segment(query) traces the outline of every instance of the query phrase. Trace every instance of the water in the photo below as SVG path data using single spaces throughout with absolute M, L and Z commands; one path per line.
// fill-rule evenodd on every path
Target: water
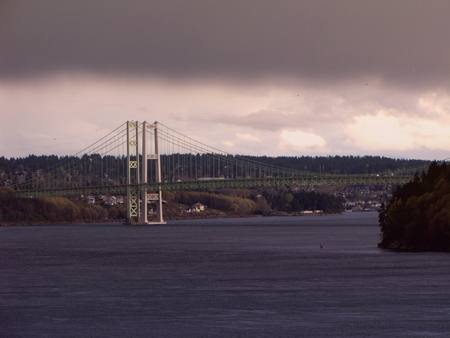
M 100 224 L 0 228 L 0 337 L 448 337 L 450 333 L 450 270 L 449 253 L 402 253 L 377 249 L 379 234 L 376 213 L 347 213 L 340 216 L 317 216 L 181 221 L 175 221 L 163 226 L 125 226 L 121 224 Z

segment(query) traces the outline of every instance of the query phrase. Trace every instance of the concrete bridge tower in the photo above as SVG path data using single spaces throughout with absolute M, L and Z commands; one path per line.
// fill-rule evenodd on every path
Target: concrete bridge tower
M 142 154 L 139 153 L 139 144 L 138 140 L 139 130 L 139 122 L 127 122 L 127 165 L 128 169 L 127 176 L 127 224 L 165 224 L 163 219 L 162 198 L 162 190 L 148 193 L 146 185 L 148 182 L 148 160 L 155 160 L 156 183 L 161 182 L 161 165 L 158 140 L 158 122 L 151 124 L 144 122 L 141 124 L 142 128 Z M 156 205 L 156 212 L 157 214 L 155 222 L 148 222 L 148 201 L 154 201 Z M 154 134 L 154 144 L 155 154 L 148 154 L 148 130 L 153 128 Z M 140 156 L 142 159 L 141 164 L 139 160 Z

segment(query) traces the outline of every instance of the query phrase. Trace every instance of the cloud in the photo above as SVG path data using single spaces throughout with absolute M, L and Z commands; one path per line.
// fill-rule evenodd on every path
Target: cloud
M 446 135 L 450 125 L 447 113 L 448 97 L 445 92 L 412 92 L 383 89 L 380 84 L 372 84 L 371 88 L 361 87 L 359 81 L 344 84 L 340 87 L 318 88 L 297 82 L 290 86 L 286 85 L 274 87 L 266 84 L 243 86 L 204 81 L 170 81 L 157 78 L 125 77 L 69 73 L 32 80 L 0 81 L 0 108 L 3 116 L 13 128 L 3 128 L 0 134 L 0 156 L 14 157 L 32 154 L 47 154 L 70 155 L 79 151 L 128 120 L 135 120 L 152 122 L 156 120 L 179 132 L 206 144 L 231 153 L 274 156 L 323 155 L 387 155 L 414 158 L 445 158 L 450 141 Z
M 350 142 L 360 148 L 372 151 L 375 150 L 398 150 L 403 151 L 421 148 L 436 149 L 446 149 L 450 150 L 450 136 L 448 136 L 449 122 L 443 124 L 433 121 L 415 118 L 402 118 L 391 116 L 386 111 L 379 111 L 377 115 L 373 116 L 368 115 L 360 116 L 356 116 L 353 124 L 347 126 L 346 131 Z
M 427 92 L 420 96 L 418 100 L 419 108 L 422 113 L 422 116 L 424 116 L 444 121 L 448 120 L 448 115 L 450 111 L 450 98 L 449 93 L 442 90 L 437 91 L 431 91 Z
M 156 1 L 136 0 L 129 2 L 118 0 L 101 1 L 96 0 L 62 1 L 56 0 L 26 1 L 2 1 L 0 45 L 3 53 L 0 62 L 0 73 L 4 78 L 21 76 L 26 77 L 66 72 L 89 72 L 98 74 L 164 77 L 170 79 L 190 79 L 207 78 L 211 80 L 253 82 L 269 81 L 277 77 L 295 79 L 299 77 L 314 82 L 328 83 L 359 77 L 379 76 L 386 81 L 409 86 L 420 86 L 426 83 L 437 83 L 446 79 L 450 68 L 447 57 L 450 53 L 447 33 L 450 29 L 450 23 L 446 15 L 450 9 L 450 3 L 445 1 L 419 2 L 400 0 L 387 2 L 365 1 L 267 1 L 251 0 L 243 2 L 218 1 Z M 420 81 L 410 82 L 404 79 L 405 73 L 413 70 Z
M 323 147 L 326 145 L 326 141 L 321 137 L 317 135 L 309 133 L 306 133 L 302 131 L 293 131 L 283 130 L 280 135 L 280 139 L 279 146 L 281 149 L 289 147 L 297 148 L 298 149 L 302 149 L 314 147 Z
M 235 146 L 235 144 L 233 142 L 229 141 L 222 141 L 222 144 L 228 148 L 234 148 Z
M 388 149 L 403 150 L 411 148 L 414 140 L 405 129 L 401 126 L 400 119 L 395 117 L 389 116 L 384 112 L 380 112 L 375 116 L 357 116 L 354 118 L 355 122 L 347 127 L 347 133 L 351 141 L 359 147 L 362 148 L 371 150 L 378 149 Z
M 411 134 L 416 138 L 416 144 L 430 149 L 445 149 L 450 151 L 450 134 L 449 136 L 450 123 L 448 122 L 443 124 L 439 122 L 426 120 L 421 120 L 416 122 Z
M 242 134 L 238 133 L 236 134 L 238 138 L 238 139 L 251 142 L 262 142 L 262 140 L 260 138 L 250 134 Z

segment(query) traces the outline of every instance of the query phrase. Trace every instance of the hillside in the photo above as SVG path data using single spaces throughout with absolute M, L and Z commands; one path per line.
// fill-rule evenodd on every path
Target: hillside
M 379 220 L 382 238 L 379 247 L 384 248 L 436 251 L 450 251 L 450 167 L 443 162 L 442 166 L 432 161 L 427 173 L 416 177 L 409 183 L 397 190 L 389 204 L 381 209 L 379 213 Z

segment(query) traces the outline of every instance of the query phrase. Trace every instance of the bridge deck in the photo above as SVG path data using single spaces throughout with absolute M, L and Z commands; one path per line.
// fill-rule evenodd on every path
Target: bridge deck
M 133 185 L 150 192 L 155 191 L 194 190 L 202 190 L 218 188 L 242 188 L 263 187 L 286 186 L 339 185 L 403 185 L 411 180 L 411 176 L 387 176 L 365 175 L 325 175 L 327 176 L 307 177 L 279 178 L 249 179 L 224 179 L 178 182 L 143 183 Z M 98 186 L 67 188 L 59 188 L 44 190 L 21 190 L 17 191 L 18 196 L 27 198 L 34 197 L 63 196 L 96 195 L 113 194 L 121 194 L 125 195 L 127 192 L 127 185 L 108 185 L 106 186 Z

